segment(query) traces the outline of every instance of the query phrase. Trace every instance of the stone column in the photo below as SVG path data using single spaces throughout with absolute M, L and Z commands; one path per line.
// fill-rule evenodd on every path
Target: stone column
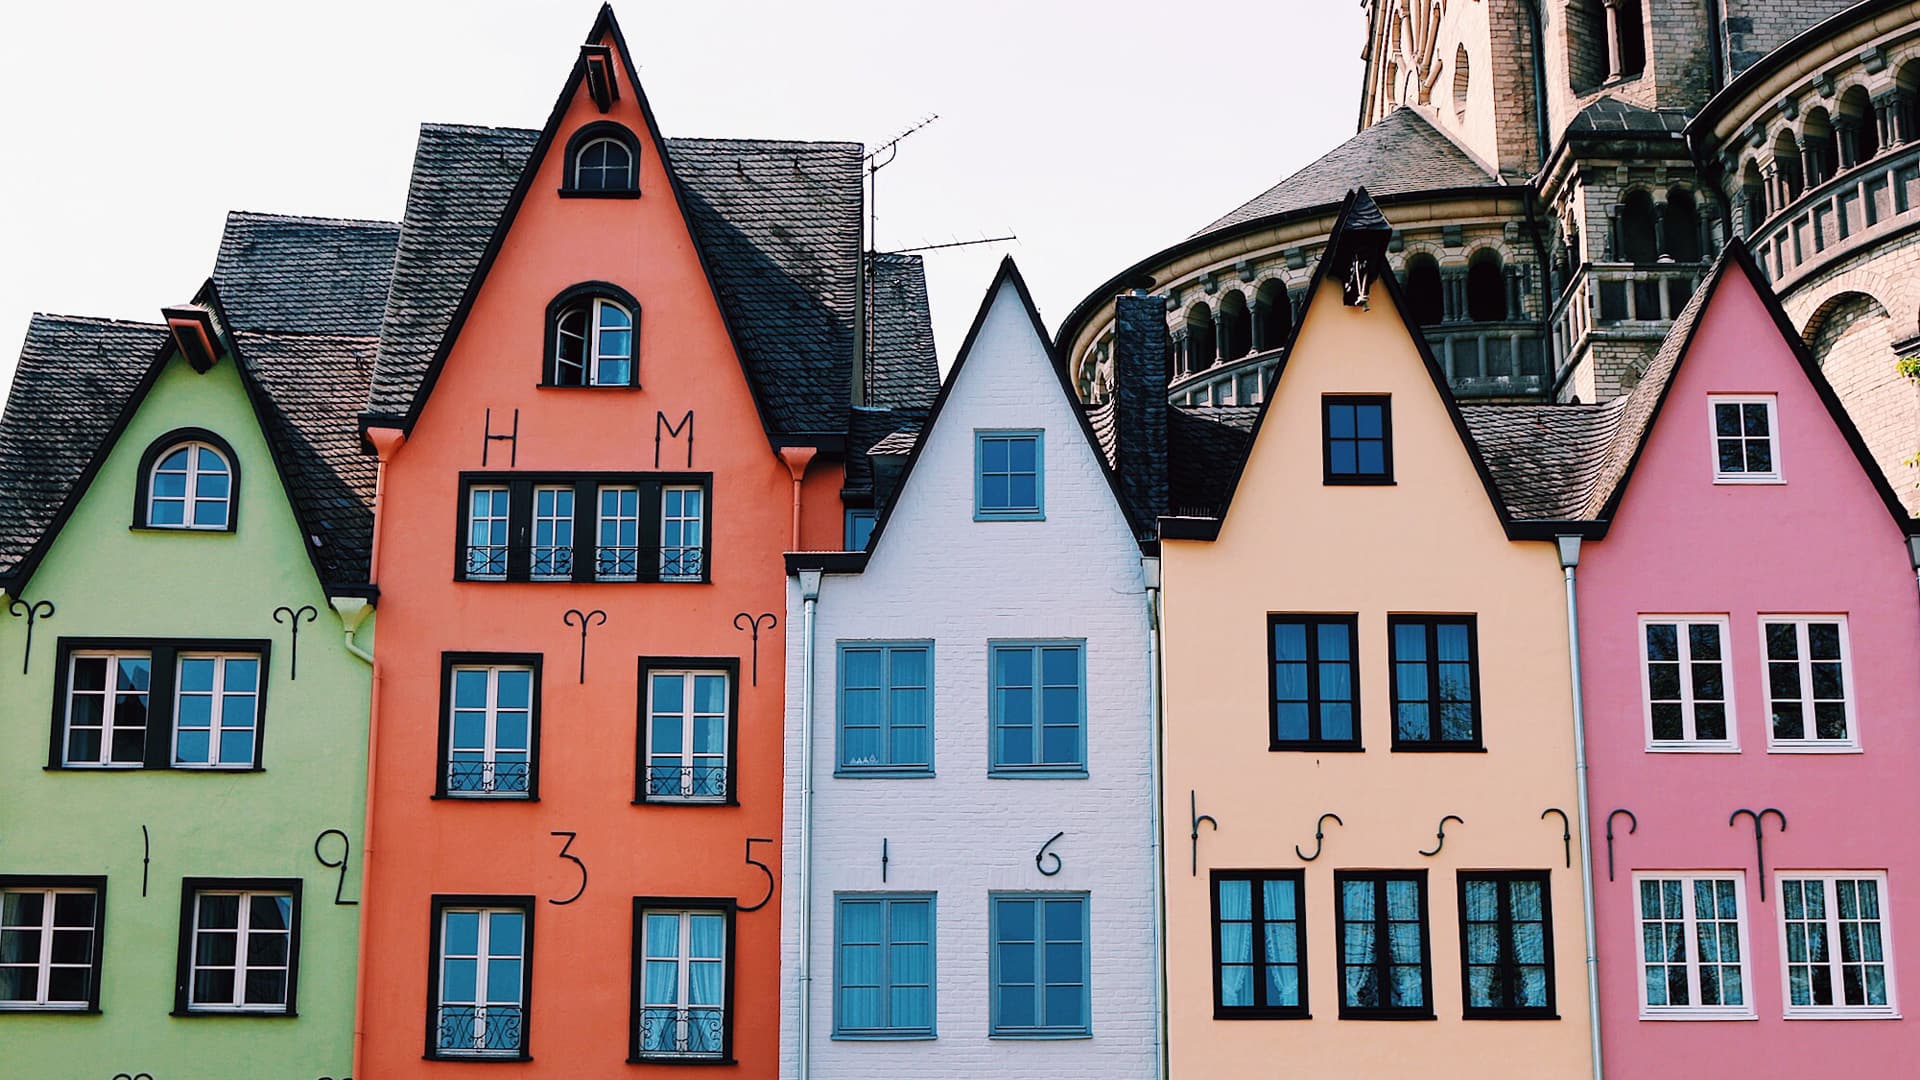
M 1872 99 L 1880 145 L 1883 149 L 1892 147 L 1905 141 L 1904 124 L 1901 119 L 1901 112 L 1898 91 L 1887 91 Z
M 1466 298 L 1466 269 L 1462 267 L 1449 267 L 1441 270 L 1443 290 L 1443 322 L 1464 322 L 1468 317 Z
M 1665 218 L 1668 207 L 1664 199 L 1653 204 L 1654 248 L 1656 261 L 1672 261 L 1668 248 Z
M 1850 169 L 1859 163 L 1858 124 L 1852 119 L 1842 117 L 1835 120 L 1834 124 L 1838 158 L 1838 165 L 1841 170 Z
M 1619 220 L 1622 207 L 1619 203 L 1613 203 L 1607 209 L 1607 218 L 1606 247 L 1604 255 L 1605 261 L 1617 261 L 1620 256 L 1619 230 L 1620 226 Z
M 1172 335 L 1172 351 L 1176 362 L 1173 374 L 1176 378 L 1186 373 L 1191 367 L 1191 356 L 1189 350 L 1189 332 L 1183 327 Z
M 1617 79 L 1622 75 L 1618 4 L 1619 0 L 1601 0 L 1605 11 L 1607 56 L 1608 60 L 1609 79 Z

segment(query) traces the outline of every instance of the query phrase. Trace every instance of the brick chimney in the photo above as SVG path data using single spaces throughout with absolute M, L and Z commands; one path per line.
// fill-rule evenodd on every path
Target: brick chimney
M 1114 395 L 1117 469 L 1122 493 L 1139 526 L 1147 527 L 1168 509 L 1168 337 L 1164 299 L 1138 292 L 1118 296 L 1115 307 Z

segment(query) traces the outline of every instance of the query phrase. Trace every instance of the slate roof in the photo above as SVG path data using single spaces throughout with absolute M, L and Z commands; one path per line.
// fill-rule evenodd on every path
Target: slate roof
M 400 232 L 399 223 L 235 212 L 228 215 L 213 274 L 228 319 L 236 328 L 264 332 L 328 333 L 367 336 L 378 336 Z
M 876 253 L 869 258 L 873 335 L 869 348 L 870 367 L 866 384 L 866 399 L 869 404 L 929 407 L 940 383 L 923 260 L 918 254 Z
M 1512 517 L 1518 520 L 1579 520 L 1586 517 L 1588 502 L 1602 470 L 1602 451 L 1618 429 L 1625 398 L 1601 405 L 1542 404 L 1462 405 L 1460 410 Z
M 1651 110 L 1608 96 L 1602 96 L 1580 110 L 1565 128 L 1567 136 L 1642 133 L 1669 133 L 1678 136 L 1685 128 L 1691 115 L 1681 110 Z
M 1211 517 L 1221 513 L 1238 466 L 1250 449 L 1252 429 L 1261 406 L 1170 406 L 1168 415 L 1169 515 Z
M 1364 186 L 1375 198 L 1428 190 L 1499 185 L 1499 179 L 1450 137 L 1414 108 L 1400 107 L 1271 188 L 1193 234 L 1198 236 L 1257 219 L 1321 206 L 1336 207 L 1353 187 Z
M 148 374 L 169 338 L 163 325 L 37 314 L 31 320 L 0 423 L 0 580 L 12 576 L 65 507 L 77 483 L 89 472 L 100 444 L 118 427 L 127 405 Z
M 843 487 L 851 505 L 861 505 L 870 495 L 872 506 L 883 506 L 892 498 L 899 477 L 898 469 L 874 468 L 874 458 L 909 454 L 917 441 L 928 414 L 927 408 L 854 407 L 849 412 L 848 446 Z

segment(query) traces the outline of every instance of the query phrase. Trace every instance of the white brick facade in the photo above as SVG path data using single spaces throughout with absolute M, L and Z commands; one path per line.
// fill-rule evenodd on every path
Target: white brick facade
M 1149 1078 L 1155 1071 L 1154 931 L 1150 824 L 1148 634 L 1140 550 L 1012 281 L 1002 277 L 863 574 L 826 575 L 816 611 L 811 1036 L 814 1077 Z M 835 1040 L 835 893 L 936 893 L 937 1036 L 915 1041 Z M 1063 891 L 1089 894 L 1091 1037 L 1024 1041 L 989 1038 L 989 891 Z M 1009 638 L 1084 638 L 1087 776 L 1079 779 L 989 779 L 988 641 Z M 932 639 L 934 778 L 837 778 L 837 641 L 857 639 Z M 797 1076 L 804 617 L 797 584 L 790 579 L 783 919 L 781 1076 Z M 1044 521 L 974 521 L 974 431 L 985 428 L 1044 429 Z M 1058 832 L 1059 873 L 1043 876 L 1035 855 Z

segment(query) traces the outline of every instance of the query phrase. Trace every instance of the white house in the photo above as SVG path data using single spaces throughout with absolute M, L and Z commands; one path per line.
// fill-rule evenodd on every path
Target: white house
M 1142 548 L 1092 431 L 1070 392 L 1020 275 L 1008 259 L 993 282 L 866 552 L 789 555 L 789 649 L 783 885 L 782 1077 L 1148 1078 L 1156 1074 L 1158 1040 L 1149 596 Z

